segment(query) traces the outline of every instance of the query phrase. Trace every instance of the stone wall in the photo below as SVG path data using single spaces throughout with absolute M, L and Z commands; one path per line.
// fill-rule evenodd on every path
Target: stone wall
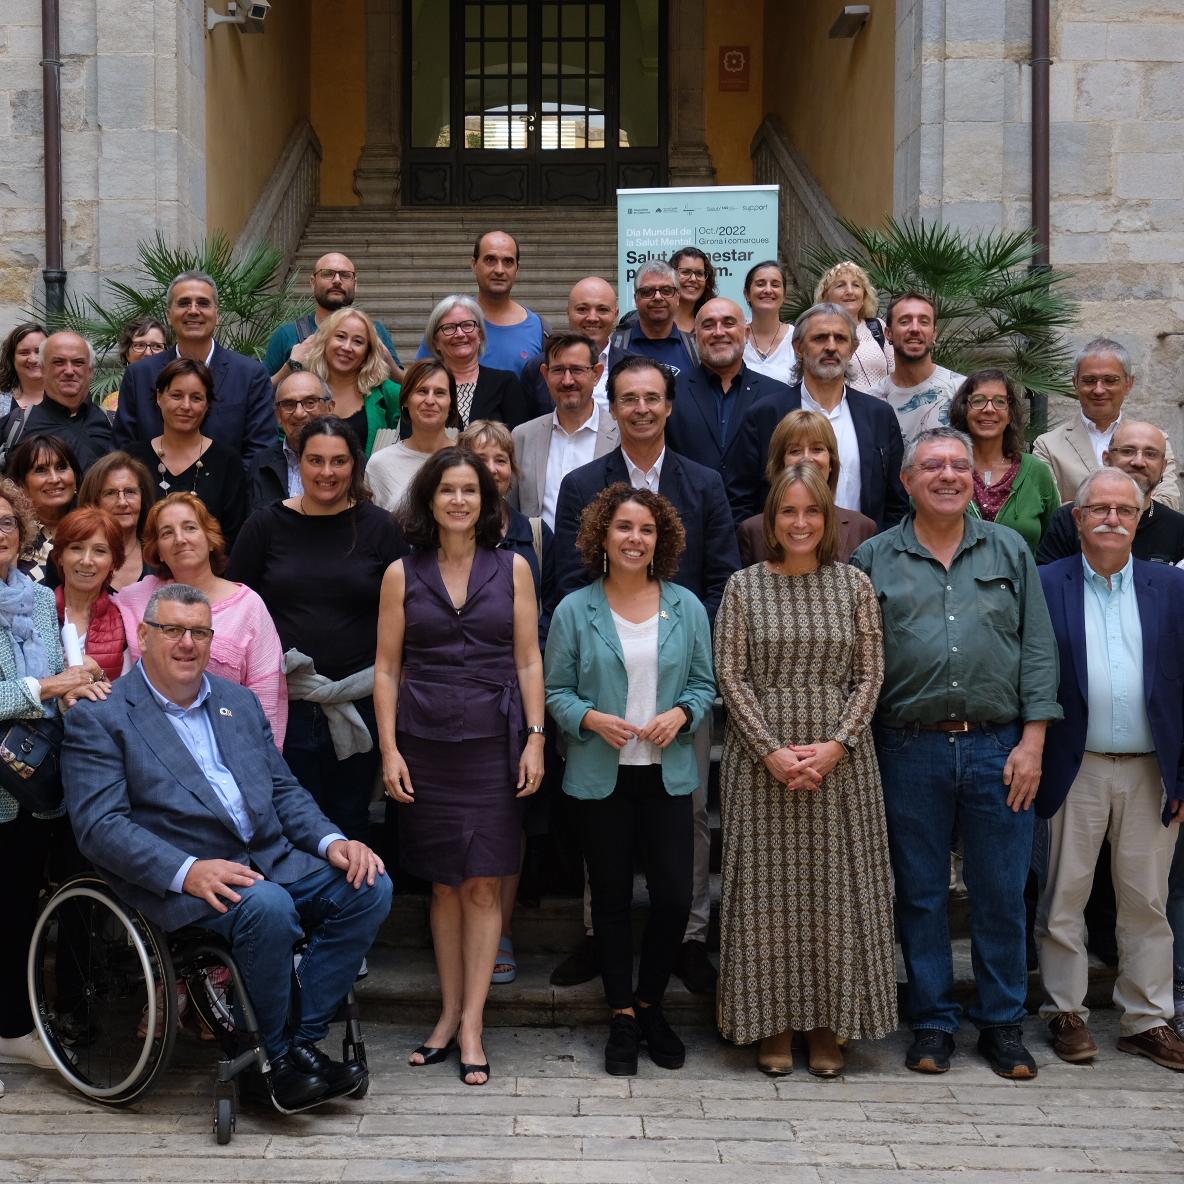
M 199 0 L 61 0 L 61 55 L 64 260 L 70 294 L 97 295 L 100 277 L 127 278 L 134 263 L 136 240 L 157 229 L 175 241 L 188 241 L 205 231 L 205 5 Z M 0 5 L 0 261 L 0 333 L 42 292 L 41 271 L 44 265 L 44 206 L 40 3 L 36 0 L 1 0 Z
M 1131 400 L 1138 410 L 1184 440 L 1180 392 L 1184 391 L 1184 62 L 1184 6 L 1177 0 L 1058 0 L 1052 6 L 1051 128 L 1052 262 L 1074 272 L 1073 291 L 1082 304 L 1078 341 L 1100 334 L 1116 337 L 1131 348 L 1139 381 Z M 1023 227 L 1030 222 L 1030 0 L 898 0 L 895 205 L 898 216 L 934 218 L 966 228 Z M 1065 404 L 1051 409 L 1054 416 L 1066 412 Z

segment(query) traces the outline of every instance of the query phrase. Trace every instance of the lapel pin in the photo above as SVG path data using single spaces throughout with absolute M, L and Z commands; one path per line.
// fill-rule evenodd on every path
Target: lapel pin
M 662 620 L 669 620 L 669 613 L 665 610 L 661 610 L 659 615 Z
M 226 717 L 232 717 L 233 713 L 230 709 L 222 706 L 219 710 L 219 715 Z

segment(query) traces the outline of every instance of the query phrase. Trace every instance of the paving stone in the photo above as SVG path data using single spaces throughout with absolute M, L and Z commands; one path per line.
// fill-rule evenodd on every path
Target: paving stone
M 808 1119 L 825 1119 L 861 1122 L 866 1120 L 865 1110 L 858 1101 L 838 1101 L 818 1100 L 816 1095 L 811 1098 L 780 1098 L 776 1101 L 724 1099 L 704 1099 L 702 1104 L 705 1116 L 710 1119 L 769 1119 L 787 1121 L 796 1121 Z
M 704 1115 L 705 1105 L 710 1104 L 728 1105 L 737 1103 L 722 1102 L 718 1103 L 704 1103 L 692 1098 L 681 1098 L 671 1099 L 644 1095 L 636 1098 L 609 1098 L 597 1096 L 579 1099 L 578 1106 L 580 1115 L 623 1115 L 660 1116 L 676 1118 L 701 1119 Z
M 981 1144 L 984 1140 L 976 1127 L 969 1123 L 926 1123 L 905 1124 L 872 1122 L 850 1123 L 819 1121 L 802 1121 L 793 1124 L 796 1137 L 801 1141 L 852 1142 L 880 1145 L 896 1142 Z
M 374 1114 L 363 1116 L 357 1129 L 358 1135 L 362 1137 L 401 1135 L 408 1136 L 500 1136 L 505 1137 L 514 1135 L 516 1118 L 511 1115 L 444 1114 L 405 1113 L 401 1114 Z
M 720 1139 L 717 1144 L 721 1156 L 725 1162 L 753 1164 L 767 1163 L 847 1165 L 853 1167 L 893 1166 L 895 1162 L 889 1147 L 852 1142 L 832 1142 L 801 1141 L 797 1142 L 737 1141 Z
M 890 1146 L 897 1164 L 902 1169 L 941 1169 L 963 1171 L 978 1169 L 1017 1170 L 1041 1170 L 1055 1173 L 1058 1180 L 1062 1171 L 1071 1170 L 1089 1171 L 1094 1165 L 1085 1152 L 1076 1149 L 991 1146 L 942 1146 L 894 1143 Z
M 715 1142 L 707 1138 L 656 1139 L 652 1138 L 635 1139 L 589 1136 L 582 1140 L 582 1158 L 596 1160 L 647 1161 L 683 1161 L 719 1163 L 719 1155 Z
M 1123 1173 L 1138 1172 L 1159 1172 L 1170 1173 L 1178 1179 L 1184 1171 L 1184 1153 L 1178 1148 L 1174 1150 L 1164 1148 L 1139 1151 L 1106 1151 L 1088 1150 L 1084 1153 L 1090 1162 L 1102 1170 L 1113 1173 L 1120 1179 L 1124 1179 Z
M 523 1115 L 515 1119 L 513 1133 L 518 1136 L 537 1136 L 546 1137 L 567 1136 L 630 1139 L 643 1137 L 642 1119 L 638 1116 L 608 1115 L 581 1115 L 575 1116 Z M 708 1132 L 703 1132 L 704 1137 L 711 1137 Z

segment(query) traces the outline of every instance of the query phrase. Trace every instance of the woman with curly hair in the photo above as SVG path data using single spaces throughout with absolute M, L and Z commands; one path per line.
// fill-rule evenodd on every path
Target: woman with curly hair
M 521 801 L 538 790 L 543 772 L 544 700 L 536 599 L 530 567 L 522 556 L 501 548 L 501 503 L 494 481 L 480 457 L 452 446 L 434 454 L 413 479 L 402 513 L 404 534 L 415 551 L 389 566 L 382 583 L 374 689 L 385 793 L 399 805 L 399 843 L 401 868 L 432 883 L 431 926 L 441 989 L 441 1014 L 429 1038 L 410 1055 L 413 1067 L 440 1063 L 457 1044 L 462 1083 L 479 1087 L 489 1080 L 490 1068 L 483 1044 L 483 1014 L 501 934 L 500 878 L 517 873 L 521 856 Z
M 851 261 L 843 261 L 830 268 L 820 279 L 815 290 L 815 301 L 834 303 L 844 308 L 856 322 L 857 336 L 856 349 L 848 364 L 847 384 L 858 390 L 867 392 L 894 370 L 894 356 L 891 344 L 886 341 L 884 323 L 878 316 L 878 294 L 864 268 Z
M 676 510 L 664 496 L 621 483 L 606 488 L 583 512 L 576 543 L 586 568 L 600 578 L 562 599 L 552 618 L 546 650 L 547 707 L 568 744 L 563 790 L 577 801 L 585 844 L 595 944 L 611 1018 L 604 1065 L 610 1075 L 636 1074 L 640 1043 L 645 1042 L 652 1061 L 666 1069 L 680 1068 L 685 1060 L 685 1047 L 664 1018 L 661 1003 L 683 939 L 691 902 L 693 855 L 692 794 L 700 782 L 692 736 L 711 709 L 715 692 L 707 611 L 693 594 L 672 582 L 686 538 Z M 632 910 L 634 855 L 640 855 L 651 897 L 635 991 L 632 980 Z

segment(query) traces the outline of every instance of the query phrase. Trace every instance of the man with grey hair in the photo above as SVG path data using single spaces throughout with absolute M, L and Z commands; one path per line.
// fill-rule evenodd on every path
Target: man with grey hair
M 1135 384 L 1129 353 L 1119 342 L 1099 336 L 1089 342 L 1077 353 L 1074 364 L 1073 383 L 1080 405 L 1079 411 L 1058 427 L 1046 432 L 1034 441 L 1032 452 L 1051 467 L 1063 502 L 1071 501 L 1085 475 L 1101 467 L 1116 426 L 1121 422 L 1123 404 Z M 1181 506 L 1175 459 L 1169 442 L 1165 442 L 1166 464 L 1160 481 L 1152 495 L 1155 500 L 1178 510 Z
M 767 451 L 774 429 L 788 412 L 801 409 L 819 413 L 829 420 L 837 438 L 840 462 L 835 504 L 864 514 L 883 529 L 898 522 L 907 510 L 908 500 L 900 480 L 903 440 L 896 414 L 887 402 L 845 385 L 846 366 L 856 347 L 856 323 L 844 307 L 831 303 L 816 303 L 795 322 L 792 339 L 797 362 L 789 390 L 772 395 L 753 405 L 744 420 L 736 446 L 728 495 L 738 522 L 762 510 L 768 491 L 766 476 Z
M 971 938 L 978 996 L 968 1015 L 980 1031 L 978 1049 L 998 1075 L 1019 1081 L 1035 1077 L 1037 1066 L 1021 1041 L 1027 983 L 1025 886 L 1033 844 L 1032 804 L 1040 782 L 1044 735 L 1048 722 L 1059 719 L 1055 641 L 1035 564 L 1020 534 L 968 514 L 974 488 L 971 439 L 949 427 L 920 432 L 905 454 L 902 479 L 915 509 L 896 526 L 862 544 L 851 561 L 871 578 L 883 619 L 885 673 L 873 730 L 881 773 L 903 955 L 908 978 L 906 1012 L 914 1034 L 905 1067 L 930 1074 L 948 1071 L 962 1011 L 955 997 L 948 922 L 950 844 L 959 835 L 971 904 Z
M 72 449 L 83 472 L 112 448 L 111 427 L 106 415 L 90 396 L 90 385 L 95 365 L 95 353 L 89 342 L 74 332 L 56 332 L 45 339 L 39 348 L 44 384 L 44 398 L 24 411 L 14 403 L 0 430 L 0 438 L 9 454 L 18 441 L 36 436 L 53 436 L 62 440 Z
M 245 687 L 206 673 L 213 633 L 210 600 L 193 586 L 172 584 L 156 590 L 139 627 L 140 663 L 114 684 L 106 701 L 81 701 L 67 713 L 62 759 L 66 805 L 81 852 L 104 872 L 117 894 L 168 933 L 190 925 L 213 931 L 228 942 L 255 1010 L 270 1068 L 270 1089 L 283 1109 L 355 1091 L 367 1078 L 364 1064 L 333 1061 L 318 1047 L 389 909 L 392 890 L 381 859 L 363 843 L 342 836 L 283 762 L 258 699 Z M 298 1006 L 293 1008 L 292 955 L 307 926 L 312 930 L 300 965 Z
M 292 497 L 300 497 L 304 492 L 297 447 L 300 434 L 308 423 L 331 413 L 334 407 L 332 393 L 327 383 L 312 372 L 302 370 L 290 374 L 279 383 L 275 392 L 275 415 L 282 438 L 254 456 L 248 469 L 248 491 L 250 511 Z
M 131 364 L 123 376 L 114 426 L 114 446 L 124 448 L 135 440 L 148 444 L 162 432 L 162 419 L 156 398 L 155 383 L 162 370 L 179 356 L 202 362 L 210 370 L 215 396 L 201 431 L 241 456 L 245 469 L 253 456 L 276 440 L 272 387 L 267 371 L 259 361 L 226 348 L 215 341 L 219 311 L 217 287 L 213 278 L 202 272 L 185 272 L 175 278 L 168 288 L 166 315 L 176 341 L 176 346 Z
M 1039 569 L 1060 656 L 1059 699 L 1065 718 L 1048 729 L 1036 809 L 1050 824 L 1049 866 L 1036 926 L 1041 975 L 1050 1002 L 1041 1008 L 1057 1055 L 1070 1063 L 1090 1060 L 1098 1054 L 1084 1001 L 1088 980 L 1084 914 L 1103 838 L 1110 837 L 1112 875 L 1117 892 L 1118 971 L 1112 997 L 1120 1013 L 1118 1049 L 1184 1072 L 1184 1043 L 1173 1029 L 1172 934 L 1166 911 L 1169 870 L 1184 811 L 1184 642 L 1177 625 L 1178 607 L 1184 595 L 1184 571 L 1132 558 L 1132 546 L 1145 492 L 1130 474 L 1109 468 L 1087 475 L 1077 490 L 1073 512 L 1082 552 Z
M 623 357 L 630 355 L 646 357 L 665 365 L 676 377 L 698 363 L 694 339 L 676 325 L 675 317 L 679 304 L 679 287 L 676 273 L 670 265 L 661 260 L 651 260 L 641 265 L 635 277 L 634 296 L 637 315 L 636 322 L 623 325 L 611 337 L 606 369 L 610 372 Z

